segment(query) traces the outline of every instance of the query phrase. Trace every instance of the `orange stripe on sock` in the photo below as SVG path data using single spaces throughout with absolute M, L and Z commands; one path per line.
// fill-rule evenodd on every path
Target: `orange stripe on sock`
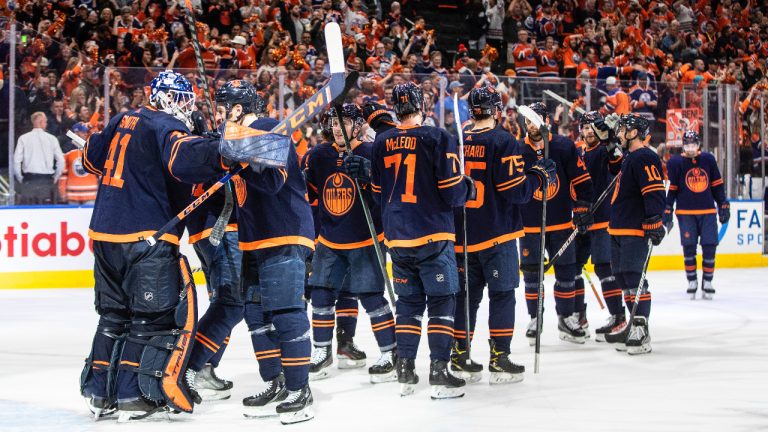
M 450 332 L 442 330 L 428 330 L 427 333 L 430 334 L 444 334 L 452 337 L 454 336 L 453 332 Z
M 421 333 L 420 331 L 407 330 L 396 329 L 395 332 L 398 333 L 408 333 L 418 335 L 419 335 L 420 337 Z

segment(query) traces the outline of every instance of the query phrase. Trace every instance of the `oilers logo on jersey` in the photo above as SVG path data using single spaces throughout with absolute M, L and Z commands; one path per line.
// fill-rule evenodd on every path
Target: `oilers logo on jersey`
M 332 215 L 337 216 L 341 216 L 349 212 L 352 208 L 356 199 L 356 190 L 354 182 L 346 173 L 337 172 L 327 178 L 323 190 L 323 204 L 326 210 Z
M 694 167 L 687 172 L 685 176 L 685 181 L 686 185 L 692 192 L 699 193 L 706 191 L 709 187 L 709 178 L 706 170 L 702 169 L 698 167 Z
M 234 187 L 235 194 L 238 202 L 238 207 L 242 207 L 247 199 L 247 190 L 245 181 L 240 176 L 236 176 L 232 178 L 232 182 Z
M 85 177 L 89 175 L 91 175 L 84 169 L 82 161 L 82 156 L 77 158 L 72 162 L 71 171 L 71 173 L 78 177 Z
M 553 181 L 548 184 L 547 191 L 547 199 L 550 200 L 556 196 L 559 191 L 560 186 L 560 182 L 559 175 L 556 175 Z M 534 190 L 533 197 L 535 200 L 540 201 L 542 200 L 542 196 L 541 187 L 539 186 Z

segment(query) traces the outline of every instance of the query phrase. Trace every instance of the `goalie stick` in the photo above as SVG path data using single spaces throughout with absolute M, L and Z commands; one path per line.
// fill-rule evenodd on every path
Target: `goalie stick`
M 462 205 L 463 223 L 463 257 L 464 275 L 465 305 L 464 309 L 465 319 L 466 345 L 467 357 L 466 364 L 471 366 L 471 336 L 470 313 L 469 278 L 468 257 L 467 220 L 467 210 L 466 203 Z M 463 177 L 465 174 L 464 148 L 463 131 L 461 125 L 461 120 L 459 115 L 458 98 L 458 94 L 453 94 L 453 109 L 455 118 L 455 122 L 459 144 L 460 173 Z
M 344 60 L 340 36 L 338 43 L 328 41 L 333 34 L 340 35 L 337 23 L 329 23 L 325 25 L 326 39 L 331 75 L 329 82 L 314 95 L 307 100 L 284 120 L 274 127 L 270 132 L 289 136 L 310 119 L 317 115 L 329 104 L 338 98 L 342 98 L 355 83 L 356 79 L 344 79 Z M 211 186 L 199 197 L 188 205 L 150 237 L 144 240 L 151 246 L 156 244 L 158 239 L 170 230 L 223 186 L 234 176 L 248 166 L 240 164 Z

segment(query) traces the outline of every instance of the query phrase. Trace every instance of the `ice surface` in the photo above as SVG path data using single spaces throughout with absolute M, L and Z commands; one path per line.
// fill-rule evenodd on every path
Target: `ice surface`
M 323 431 L 360 429 L 364 431 L 741 431 L 768 430 L 768 342 L 768 269 L 718 269 L 714 280 L 717 291 L 714 301 L 689 300 L 685 293 L 686 283 L 683 272 L 656 272 L 649 274 L 653 301 L 650 325 L 654 353 L 634 358 L 591 340 L 581 347 L 557 340 L 551 277 L 548 281 L 540 375 L 533 375 L 533 351 L 523 336 L 528 319 L 521 289 L 517 293 L 517 334 L 513 341 L 512 360 L 525 365 L 527 370 L 523 383 L 490 387 L 486 369 L 481 383 L 469 385 L 465 398 L 447 401 L 430 401 L 427 380 L 428 352 L 424 336 L 416 366 L 421 379 L 416 395 L 400 399 L 396 383 L 369 385 L 366 369 L 340 371 L 334 367 L 332 378 L 312 383 L 317 417 L 311 422 L 286 427 L 293 431 Z M 44 430 L 59 431 L 109 431 L 116 430 L 169 431 L 282 430 L 277 419 L 247 419 L 242 416 L 242 398 L 262 388 L 246 325 L 237 326 L 217 374 L 235 382 L 232 399 L 198 406 L 193 415 L 174 416 L 172 421 L 145 422 L 138 425 L 116 425 L 114 418 L 93 422 L 79 394 L 79 376 L 97 321 L 90 289 L 60 290 L 0 290 L 0 431 Z M 366 315 L 361 307 L 356 343 L 367 352 L 370 366 L 379 355 Z M 487 366 L 487 303 L 483 303 L 472 356 Z M 588 314 L 592 331 L 601 325 L 606 316 L 587 287 Z M 203 311 L 207 297 L 203 287 L 198 288 Z

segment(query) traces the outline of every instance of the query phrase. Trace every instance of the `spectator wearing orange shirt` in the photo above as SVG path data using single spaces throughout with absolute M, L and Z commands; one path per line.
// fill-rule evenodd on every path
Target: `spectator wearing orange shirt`
M 607 88 L 605 107 L 604 105 L 605 115 L 613 113 L 621 115 L 630 113 L 630 102 L 629 97 L 618 84 L 618 80 L 615 76 L 611 76 L 606 79 L 606 90 Z
M 535 45 L 529 42 L 529 34 L 527 30 L 521 29 L 518 33 L 518 43 L 514 45 L 513 50 L 515 73 L 520 77 L 535 77 L 538 75 L 536 54 L 538 50 Z
M 82 157 L 82 149 L 75 148 L 64 154 L 64 170 L 58 180 L 59 195 L 61 200 L 71 205 L 77 205 L 92 204 L 95 202 L 98 186 L 98 178 L 94 175 L 89 173 L 83 168 Z M 86 139 L 88 135 L 89 127 L 84 123 L 80 122 L 75 124 L 71 130 L 81 138 Z

